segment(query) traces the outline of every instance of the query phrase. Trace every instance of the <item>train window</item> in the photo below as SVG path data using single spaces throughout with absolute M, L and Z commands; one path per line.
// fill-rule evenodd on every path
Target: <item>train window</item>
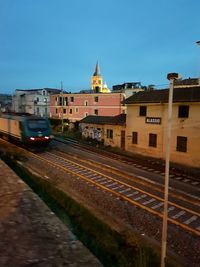
M 35 130 L 46 130 L 48 127 L 47 121 L 45 120 L 40 119 L 38 120 L 28 120 L 27 124 L 29 129 L 34 131 Z

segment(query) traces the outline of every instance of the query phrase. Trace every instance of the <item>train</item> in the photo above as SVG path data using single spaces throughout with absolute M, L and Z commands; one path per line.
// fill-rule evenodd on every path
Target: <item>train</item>
M 0 136 L 9 141 L 15 141 L 27 146 L 48 146 L 51 141 L 53 138 L 51 127 L 48 118 L 41 117 L 29 114 L 23 113 L 6 114 L 2 113 L 0 116 Z

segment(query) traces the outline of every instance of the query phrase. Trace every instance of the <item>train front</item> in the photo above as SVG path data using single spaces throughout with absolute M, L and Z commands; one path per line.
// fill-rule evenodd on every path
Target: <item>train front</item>
M 46 146 L 49 144 L 53 137 L 49 121 L 49 120 L 45 118 L 29 117 L 31 118 L 27 118 L 24 122 L 24 137 L 25 141 L 28 145 L 35 146 Z

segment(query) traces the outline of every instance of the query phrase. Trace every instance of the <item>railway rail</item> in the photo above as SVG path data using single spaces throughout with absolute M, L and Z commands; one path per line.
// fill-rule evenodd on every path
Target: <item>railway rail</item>
M 112 152 L 100 150 L 95 148 L 95 147 L 82 144 L 81 144 L 74 140 L 70 139 L 66 139 L 55 137 L 54 140 L 55 141 L 66 144 L 66 143 L 70 143 L 70 145 L 76 148 L 81 148 L 81 150 L 90 151 L 90 153 L 99 154 L 104 157 L 108 157 L 119 161 L 134 167 L 151 172 L 162 175 L 164 178 L 165 172 L 165 167 L 164 163 L 161 162 L 157 160 L 148 159 L 144 160 L 137 158 L 132 159 L 129 157 L 117 154 Z M 169 173 L 170 179 L 171 179 L 187 184 L 189 184 L 193 186 L 199 186 L 200 184 L 200 174 L 197 174 L 197 176 L 190 174 L 187 173 L 187 171 L 185 172 L 179 168 L 171 167 L 170 170 L 170 175 Z
M 40 155 L 36 154 L 30 152 L 32 156 L 38 160 L 65 172 L 73 174 L 76 179 L 80 179 L 85 182 L 89 185 L 107 192 L 111 195 L 125 201 L 131 205 L 137 206 L 143 210 L 161 218 L 163 217 L 163 208 L 164 202 L 163 198 L 156 194 L 152 193 L 145 189 L 142 189 L 138 186 L 133 185 L 119 178 L 113 177 L 113 173 L 105 174 L 100 171 L 95 170 L 87 166 L 79 160 L 78 164 L 73 158 L 69 159 L 58 154 L 58 152 L 55 153 L 51 152 L 46 152 Z M 197 236 L 200 236 L 200 222 L 199 203 L 198 201 L 192 203 L 194 208 L 185 207 L 186 204 L 176 204 L 182 200 L 177 196 L 177 201 L 175 201 L 176 197 L 175 193 L 173 197 L 174 201 L 169 201 L 168 216 L 168 221 L 172 224 L 177 226 Z M 182 199 L 183 202 L 187 200 Z M 157 189 L 158 191 L 161 189 Z
M 55 143 L 50 150 L 37 153 L 29 151 L 20 148 L 16 148 L 16 153 L 20 156 L 22 151 L 22 157 L 16 157 L 22 165 L 31 169 L 33 173 L 40 175 L 71 196 L 78 197 L 80 203 L 84 203 L 102 214 L 104 219 L 113 223 L 118 223 L 122 230 L 127 227 L 150 240 L 160 243 L 163 212 L 163 185 L 147 179 L 141 179 L 131 173 L 124 172 L 123 167 L 120 172 L 115 166 L 118 161 L 113 160 L 113 167 L 109 166 L 112 160 L 106 160 L 98 161 L 99 156 L 94 157 L 95 154 L 84 151 L 80 151 L 80 146 L 75 147 L 79 149 L 80 153 L 76 153 L 76 149 L 65 146 L 59 146 Z M 200 256 L 199 252 L 200 220 L 200 201 L 197 188 L 189 186 L 185 186 L 185 192 L 181 190 L 178 191 L 174 188 L 169 188 L 169 204 L 168 247 L 170 251 L 180 258 L 181 266 L 192 266 L 199 266 L 199 260 Z M 14 149 L 12 144 L 9 150 Z M 7 149 L 6 143 L 4 148 Z M 153 172 L 150 176 L 154 176 Z M 155 174 L 155 176 L 162 177 Z

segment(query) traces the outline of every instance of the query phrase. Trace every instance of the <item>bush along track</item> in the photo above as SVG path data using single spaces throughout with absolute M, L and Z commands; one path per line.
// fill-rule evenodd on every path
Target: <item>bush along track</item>
M 46 180 L 39 176 L 37 176 L 24 167 L 13 157 L 11 158 L 5 154 L 1 156 L 5 162 L 30 186 L 35 193 L 39 195 L 55 214 L 63 221 L 85 246 L 89 248 L 93 253 L 102 263 L 105 267 L 145 267 L 160 266 L 160 257 L 158 249 L 149 244 L 149 243 L 140 236 L 132 231 L 126 231 L 121 233 L 106 223 L 101 220 L 89 210 L 59 189 L 52 184 L 51 182 Z M 166 267 L 180 266 L 177 263 L 171 262 L 166 264 Z

